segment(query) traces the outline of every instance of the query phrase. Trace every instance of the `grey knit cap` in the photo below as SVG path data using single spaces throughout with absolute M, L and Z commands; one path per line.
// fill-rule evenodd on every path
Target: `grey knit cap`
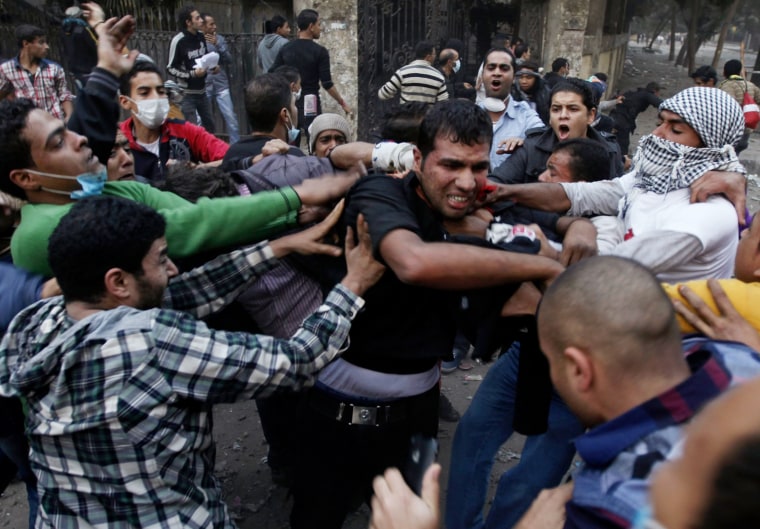
M 346 119 L 337 114 L 331 113 L 324 113 L 317 116 L 309 127 L 310 148 L 311 152 L 314 152 L 316 141 L 319 135 L 326 130 L 337 130 L 343 133 L 348 141 L 350 138 L 350 126 Z

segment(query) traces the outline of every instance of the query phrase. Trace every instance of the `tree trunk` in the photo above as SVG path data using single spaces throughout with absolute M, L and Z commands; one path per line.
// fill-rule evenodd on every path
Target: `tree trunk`
M 651 49 L 653 45 L 654 42 L 660 34 L 668 22 L 666 18 L 665 20 L 660 21 L 656 27 L 651 40 L 650 41 L 647 47 L 647 48 Z
M 752 73 L 750 81 L 759 86 L 760 86 L 760 52 L 757 53 L 753 69 L 754 71 L 759 73 Z
M 684 41 L 679 51 L 675 64 L 677 66 L 683 66 L 685 63 L 686 54 L 687 50 L 687 41 Z
M 688 71 L 693 71 L 695 67 L 695 57 L 698 46 L 697 47 L 698 31 L 698 22 L 701 9 L 701 0 L 690 0 L 691 10 L 689 24 L 689 28 L 687 36 L 687 56 L 686 60 Z
M 726 36 L 730 25 L 740 5 L 742 4 L 742 0 L 733 0 L 726 13 L 722 23 L 721 28 L 712 63 L 712 67 L 717 69 L 719 64 Z

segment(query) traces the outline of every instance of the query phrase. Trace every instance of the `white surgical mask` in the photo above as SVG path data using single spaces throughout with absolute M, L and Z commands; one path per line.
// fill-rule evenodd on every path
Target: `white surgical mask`
M 296 92 L 293 92 L 296 101 L 298 101 L 300 98 L 302 93 L 302 89 L 300 89 Z
M 453 66 L 453 72 L 456 73 L 460 70 L 461 65 L 461 61 L 459 60 L 460 59 L 456 60 Z
M 488 97 L 483 101 L 483 105 L 486 110 L 490 112 L 503 112 L 506 108 L 506 103 L 502 99 L 492 97 Z
M 133 110 L 133 114 L 137 120 L 150 129 L 155 129 L 161 126 L 167 118 L 170 106 L 167 98 L 148 99 L 139 101 L 135 101 L 130 98 L 126 98 L 136 104 L 138 109 L 136 114 Z
M 105 167 L 96 173 L 84 173 L 77 176 L 68 176 L 26 169 L 27 172 L 47 177 L 68 180 L 76 180 L 82 188 L 71 192 L 58 190 L 50 188 L 40 187 L 45 191 L 57 194 L 70 196 L 70 198 L 75 199 L 101 195 L 104 186 L 107 179 L 107 171 Z

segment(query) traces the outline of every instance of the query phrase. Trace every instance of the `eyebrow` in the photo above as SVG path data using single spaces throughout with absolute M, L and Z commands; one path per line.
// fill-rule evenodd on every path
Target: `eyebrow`
M 66 129 L 65 125 L 61 125 L 50 133 L 47 137 L 45 141 L 45 145 L 46 149 L 49 143 L 56 135 L 60 135 L 64 133 Z
M 673 124 L 687 124 L 686 121 L 679 117 L 673 118 L 666 118 L 660 113 L 658 113 L 658 119 Z

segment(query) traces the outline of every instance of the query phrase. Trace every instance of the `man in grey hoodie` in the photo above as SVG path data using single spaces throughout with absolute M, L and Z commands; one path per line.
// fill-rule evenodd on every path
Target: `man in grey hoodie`
M 266 34 L 260 43 L 257 50 L 257 60 L 260 71 L 264 73 L 268 72 L 274 62 L 281 47 L 288 42 L 288 38 L 291 30 L 288 21 L 280 15 L 275 15 L 272 19 L 265 22 L 265 30 Z

